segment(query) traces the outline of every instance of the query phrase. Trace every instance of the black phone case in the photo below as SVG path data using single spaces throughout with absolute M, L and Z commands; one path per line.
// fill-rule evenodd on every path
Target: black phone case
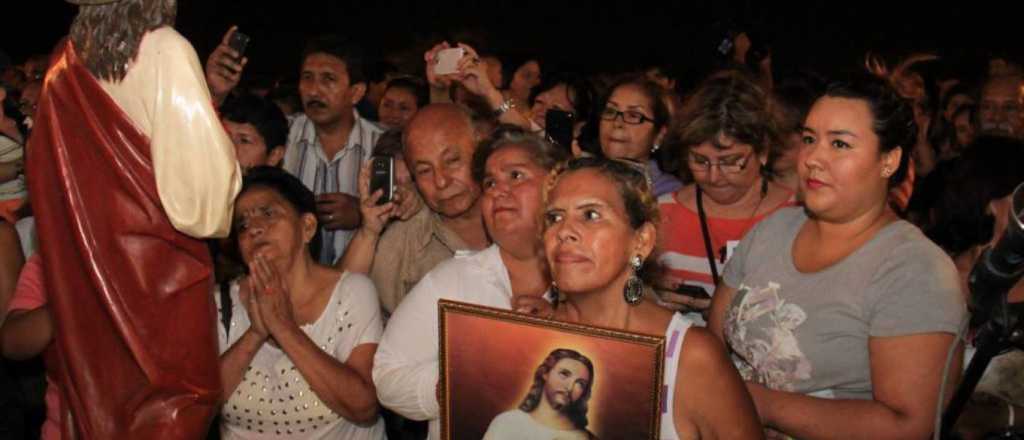
M 571 147 L 573 136 L 573 127 L 574 119 L 572 114 L 567 112 L 555 110 L 548 110 L 545 120 L 546 129 L 545 130 L 549 138 L 554 142 L 567 149 Z
M 699 299 L 710 299 L 711 297 L 703 287 L 684 284 L 680 284 L 676 289 L 676 293 L 677 293 Z
M 393 193 L 393 158 L 386 156 L 374 156 L 371 160 L 371 173 L 369 185 L 369 193 L 372 194 L 379 189 L 384 189 L 383 194 L 377 202 L 377 205 L 382 205 L 391 201 Z
M 239 57 L 243 56 L 249 42 L 250 37 L 240 31 L 236 30 L 232 34 L 229 39 L 228 46 L 238 52 Z

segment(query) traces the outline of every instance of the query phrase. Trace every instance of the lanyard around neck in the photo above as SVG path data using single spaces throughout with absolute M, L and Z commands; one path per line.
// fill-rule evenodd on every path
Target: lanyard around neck
M 706 215 L 703 204 L 702 195 L 702 191 L 699 185 L 695 185 L 696 195 L 696 203 L 707 257 L 713 281 L 717 288 L 719 281 L 719 276 L 714 258 L 714 254 Z

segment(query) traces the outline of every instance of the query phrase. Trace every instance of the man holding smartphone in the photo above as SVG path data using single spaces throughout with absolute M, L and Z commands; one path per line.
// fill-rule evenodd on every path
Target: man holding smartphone
M 370 158 L 373 147 L 383 131 L 379 126 L 361 117 L 355 107 L 365 94 L 366 86 L 362 55 L 359 49 L 336 36 L 328 35 L 310 41 L 303 54 L 299 85 L 304 114 L 297 117 L 291 124 L 284 161 L 284 169 L 296 176 L 317 195 L 318 219 L 322 229 L 324 244 L 318 259 L 323 264 L 332 264 L 342 255 L 361 219 L 359 208 L 357 181 L 361 164 Z

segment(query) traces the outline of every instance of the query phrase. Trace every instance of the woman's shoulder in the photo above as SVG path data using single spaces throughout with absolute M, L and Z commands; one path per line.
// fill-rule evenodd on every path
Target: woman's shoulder
M 342 296 L 351 299 L 371 301 L 377 301 L 376 289 L 372 281 L 368 276 L 364 274 L 345 271 L 346 272 L 336 272 L 338 277 L 331 295 L 337 297 Z
M 760 236 L 765 236 L 771 239 L 783 239 L 796 233 L 800 226 L 807 220 L 807 216 L 804 210 L 801 206 L 787 206 L 783 205 L 756 223 L 746 235 L 755 237 Z
M 721 341 L 717 339 L 711 331 L 703 327 L 691 326 L 687 329 L 680 355 L 680 367 L 691 368 L 695 368 L 699 371 L 707 371 L 708 368 L 718 368 L 725 360 L 725 352 Z
M 867 243 L 861 247 L 861 258 L 876 262 L 880 269 L 891 270 L 895 267 L 905 267 L 919 269 L 929 268 L 936 269 L 949 269 L 955 271 L 955 265 L 950 257 L 942 249 L 923 234 L 918 227 L 904 220 L 896 220 L 883 228 Z

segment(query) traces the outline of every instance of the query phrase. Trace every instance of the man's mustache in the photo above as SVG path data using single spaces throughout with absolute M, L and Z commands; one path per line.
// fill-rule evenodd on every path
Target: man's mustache
M 314 99 L 310 99 L 305 102 L 304 105 L 305 108 L 326 108 L 327 106 L 325 102 L 318 100 Z

